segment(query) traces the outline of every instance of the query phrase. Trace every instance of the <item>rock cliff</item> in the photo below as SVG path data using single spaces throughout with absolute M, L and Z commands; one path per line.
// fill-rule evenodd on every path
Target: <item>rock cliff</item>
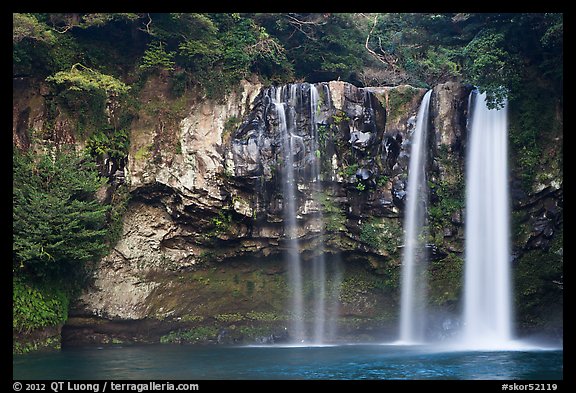
M 264 86 L 258 82 L 245 81 L 222 102 L 197 99 L 187 100 L 181 116 L 169 116 L 161 110 L 142 110 L 131 125 L 129 155 L 112 175 L 128 184 L 131 196 L 120 240 L 98 264 L 92 285 L 75 301 L 63 330 L 64 343 L 151 342 L 275 342 L 286 338 L 288 285 L 282 254 L 286 248 L 282 211 L 281 138 L 277 113 L 272 107 L 272 97 L 283 93 L 294 100 L 297 148 L 293 153 L 297 185 L 297 233 L 303 257 L 305 276 L 310 269 L 305 263 L 322 248 L 331 264 L 342 264 L 340 301 L 339 338 L 361 340 L 395 338 L 399 308 L 399 280 L 402 246 L 402 225 L 411 137 L 419 104 L 426 90 L 408 86 L 360 88 L 344 82 L 316 83 L 319 98 L 316 109 L 310 105 L 310 83 L 299 83 L 286 86 Z M 470 87 L 450 81 L 434 87 L 431 102 L 428 179 L 431 188 L 430 217 L 430 303 L 435 307 L 439 320 L 456 312 L 460 296 L 464 227 L 464 160 L 466 145 L 467 100 Z M 516 234 L 515 257 L 534 256 L 534 250 L 551 250 L 561 258 L 562 185 L 555 180 L 533 195 L 517 195 L 514 204 L 521 234 Z M 41 105 L 42 87 L 30 88 L 19 83 L 22 92 L 14 102 L 13 144 L 23 147 L 31 145 L 25 129 L 41 127 L 46 108 Z M 149 81 L 138 98 L 150 108 L 166 101 L 160 81 Z M 312 162 L 319 156 L 321 191 L 312 184 Z M 63 116 L 55 129 L 62 138 L 74 139 Z M 318 141 L 309 134 L 311 118 L 316 122 Z

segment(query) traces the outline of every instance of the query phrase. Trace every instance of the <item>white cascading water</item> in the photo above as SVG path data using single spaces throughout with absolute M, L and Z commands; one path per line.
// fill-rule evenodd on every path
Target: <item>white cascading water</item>
M 487 95 L 471 92 L 471 119 L 466 173 L 465 264 L 463 328 L 462 345 L 468 348 L 503 348 L 509 345 L 512 339 L 511 275 L 510 270 L 510 216 L 507 151 L 507 101 L 502 109 L 488 109 L 485 100 Z
M 295 172 L 297 166 L 294 157 L 304 155 L 310 164 L 310 188 L 313 195 L 322 198 L 323 193 L 320 169 L 320 141 L 318 131 L 318 124 L 320 113 L 320 96 L 316 85 L 299 83 L 270 89 L 270 98 L 277 114 L 279 131 L 282 138 L 281 160 L 282 164 L 283 209 L 284 227 L 287 244 L 288 281 L 291 295 L 290 306 L 291 320 L 290 333 L 293 344 L 322 345 L 336 336 L 336 321 L 338 309 L 339 288 L 342 278 L 338 256 L 332 261 L 328 270 L 324 244 L 324 223 L 322 211 L 318 211 L 319 240 L 314 251 L 314 256 L 311 261 L 311 294 L 312 300 L 309 311 L 305 303 L 304 268 L 297 232 L 297 213 L 299 209 L 297 202 L 298 178 Z M 309 138 L 303 130 L 297 128 L 301 121 L 300 116 L 309 116 L 310 125 Z M 327 85 L 322 85 L 324 89 L 324 97 L 327 101 L 326 107 L 330 108 L 330 93 Z M 309 113 L 302 104 L 306 101 L 309 97 Z M 311 141 L 307 153 L 305 144 L 307 140 Z M 310 96 L 306 98 L 304 93 L 308 87 Z M 316 202 L 321 207 L 319 198 Z M 306 323 L 311 318 L 311 324 Z
M 319 246 L 317 251 L 318 253 L 312 261 L 313 274 L 314 304 L 313 339 L 313 344 L 323 344 L 325 340 L 326 326 L 326 264 L 323 240 L 323 222 L 322 211 L 318 212 L 321 229 Z M 319 140 L 317 126 L 317 116 L 319 96 L 318 91 L 315 85 L 310 84 L 310 100 L 311 148 L 313 157 L 312 170 L 313 181 L 315 184 L 317 195 L 321 195 L 322 190 L 320 172 Z
M 291 297 L 291 326 L 290 333 L 293 342 L 299 343 L 304 341 L 305 337 L 304 320 L 304 309 L 302 287 L 302 271 L 299 242 L 297 235 L 297 227 L 296 216 L 297 210 L 296 194 L 297 186 L 294 171 L 293 146 L 294 144 L 293 127 L 289 127 L 286 114 L 287 108 L 284 102 L 285 86 L 276 89 L 275 96 L 271 98 L 277 114 L 282 142 L 282 154 L 283 214 L 285 233 L 287 240 L 288 280 L 292 292 Z M 290 95 L 293 99 L 293 88 Z
M 426 284 L 425 278 L 427 257 L 426 252 L 426 235 L 425 231 L 427 196 L 427 188 L 425 172 L 429 115 L 429 106 L 432 89 L 424 95 L 417 115 L 416 126 L 411 145 L 406 202 L 406 213 L 404 221 L 404 247 L 402 267 L 401 305 L 400 326 L 400 332 L 399 343 L 404 344 L 418 344 L 424 341 L 426 312 L 425 308 Z

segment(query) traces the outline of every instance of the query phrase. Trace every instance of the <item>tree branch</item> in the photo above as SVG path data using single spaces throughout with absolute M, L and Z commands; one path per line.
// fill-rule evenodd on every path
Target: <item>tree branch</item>
M 285 14 L 285 16 L 289 19 L 288 22 L 295 27 L 295 31 L 297 30 L 304 34 L 307 38 L 311 40 L 316 41 L 317 39 L 305 31 L 304 32 L 303 26 L 318 26 L 326 24 L 312 21 L 303 21 L 289 14 Z
M 152 22 L 152 21 L 151 17 L 149 13 L 147 13 L 148 19 L 149 19 L 147 23 L 145 23 L 145 25 L 146 29 L 138 28 L 139 30 L 144 31 L 151 35 L 153 35 L 152 34 L 149 27 Z
M 375 28 L 378 20 L 378 14 L 376 14 L 374 18 L 373 24 L 371 29 L 368 34 L 365 43 L 365 47 L 371 55 L 377 59 L 379 61 L 386 65 L 390 65 L 383 56 L 378 54 L 373 50 L 369 47 L 369 43 L 370 37 L 374 31 Z

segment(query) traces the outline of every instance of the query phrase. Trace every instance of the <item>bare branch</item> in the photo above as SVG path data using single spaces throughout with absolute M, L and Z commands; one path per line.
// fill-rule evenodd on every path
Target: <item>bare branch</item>
M 325 24 L 326 22 L 322 23 L 313 21 L 303 21 L 289 14 L 284 14 L 288 18 L 288 22 L 295 27 L 295 31 L 291 34 L 293 35 L 296 30 L 300 31 L 303 34 L 310 40 L 316 41 L 318 39 L 311 35 L 312 31 L 308 32 L 304 31 L 304 26 L 320 26 Z
M 327 24 L 325 23 L 327 22 L 308 21 L 306 21 L 300 20 L 290 14 L 287 14 L 285 15 L 295 23 L 299 25 L 313 25 L 318 26 Z
M 365 43 L 365 47 L 371 55 L 384 64 L 388 66 L 395 67 L 398 60 L 396 57 L 389 54 L 382 48 L 381 39 L 382 38 L 378 37 L 378 42 L 379 48 L 382 54 L 377 53 L 371 49 L 369 45 L 370 37 L 373 33 L 377 23 L 379 15 L 377 13 L 374 18 L 373 24 L 371 29 L 367 36 Z
M 74 25 L 68 25 L 62 30 L 58 30 L 56 27 L 52 28 L 58 33 L 63 34 L 70 30 L 70 29 L 74 27 Z
M 144 31 L 151 35 L 153 34 L 150 32 L 150 28 L 149 28 L 152 21 L 151 17 L 149 13 L 147 13 L 148 19 L 149 19 L 147 23 L 145 23 L 145 30 L 141 28 L 138 28 L 139 30 Z
M 285 52 L 285 49 L 281 46 L 272 38 L 266 38 L 268 39 L 261 40 L 254 44 L 247 47 L 247 49 L 250 53 L 259 52 L 267 54 L 280 53 Z

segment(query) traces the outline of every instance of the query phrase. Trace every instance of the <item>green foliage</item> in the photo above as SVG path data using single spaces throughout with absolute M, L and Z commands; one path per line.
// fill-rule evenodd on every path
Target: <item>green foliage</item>
M 211 326 L 200 326 L 192 329 L 171 332 L 168 334 L 161 337 L 160 340 L 161 343 L 201 343 L 216 340 L 218 333 L 218 328 Z
M 13 152 L 13 266 L 15 272 L 25 272 L 40 276 L 66 274 L 73 274 L 81 271 L 84 264 L 102 255 L 106 248 L 106 215 L 108 208 L 94 199 L 94 192 L 105 182 L 98 175 L 93 163 L 85 160 L 72 151 L 61 150 L 38 156 L 31 153 Z
M 13 13 L 13 44 L 16 44 L 25 39 L 32 40 L 49 44 L 53 44 L 56 40 L 55 34 L 49 28 L 46 24 L 39 21 L 35 16 L 31 14 Z
M 504 47 L 506 40 L 504 33 L 491 30 L 488 30 L 483 32 L 471 41 L 464 49 L 464 54 L 468 61 L 466 69 L 467 74 L 472 83 L 478 86 L 481 93 L 487 91 L 487 104 L 489 108 L 496 107 L 501 107 L 505 98 L 509 95 L 509 87 L 518 84 L 520 79 L 519 71 L 520 67 L 520 63 L 518 58 L 512 54 Z
M 393 219 L 372 218 L 361 225 L 360 230 L 360 240 L 374 249 L 385 251 L 389 254 L 393 254 L 398 252 L 398 247 L 402 239 L 402 229 L 397 221 Z
M 128 92 L 130 87 L 112 76 L 104 74 L 84 66 L 79 63 L 75 63 L 69 71 L 61 71 L 47 78 L 46 81 L 55 83 L 57 85 L 65 86 L 68 90 L 77 91 L 82 91 L 91 92 L 102 91 L 108 94 L 124 94 Z
M 342 79 L 348 81 L 352 79 L 353 75 L 359 73 L 366 55 L 363 45 L 365 37 L 356 27 L 353 14 L 333 13 L 313 13 L 299 14 L 292 13 L 288 14 L 254 14 L 254 21 L 261 26 L 285 48 L 286 58 L 288 62 L 293 64 L 295 77 L 304 79 L 312 82 Z M 287 63 L 283 59 L 281 63 Z
M 129 142 L 129 133 L 125 130 L 114 131 L 113 129 L 107 129 L 107 130 L 94 133 L 87 140 L 85 149 L 90 156 L 95 157 L 99 157 L 105 155 L 109 156 L 111 158 L 120 159 L 126 157 L 128 153 Z
M 120 239 L 123 231 L 123 217 L 127 210 L 130 197 L 130 195 L 127 184 L 120 184 L 115 190 L 112 196 L 112 199 L 110 203 L 110 208 L 107 215 L 108 229 L 106 238 L 107 242 L 110 246 L 114 246 Z
M 174 71 L 175 67 L 175 63 L 173 59 L 176 54 L 174 51 L 167 52 L 165 49 L 165 45 L 160 41 L 153 41 L 148 45 L 148 49 L 144 53 L 140 67 L 140 68 L 144 70 L 159 70 Z
M 327 193 L 323 192 L 317 195 L 316 197 L 319 202 L 322 206 L 322 209 L 325 226 L 325 230 L 328 232 L 336 232 L 340 231 L 345 230 L 346 216 L 340 207 L 338 207 L 331 197 Z
M 67 294 L 64 290 L 46 285 L 39 286 L 27 281 L 20 277 L 13 277 L 13 331 L 20 333 L 28 333 L 35 329 L 41 328 L 47 326 L 54 326 L 65 322 L 67 318 L 69 298 Z
M 387 115 L 391 118 L 396 118 L 401 116 L 405 113 L 406 107 L 419 92 L 419 90 L 414 88 L 411 86 L 407 86 L 403 87 L 399 87 L 395 89 L 390 91 L 388 98 L 387 105 Z
M 380 236 L 379 228 L 373 222 L 369 222 L 371 223 L 366 223 L 362 225 L 360 235 L 360 240 L 365 243 L 371 247 L 375 249 L 379 249 L 383 245 L 382 240 Z
M 212 219 L 212 223 L 214 227 L 214 231 L 213 229 L 214 234 L 220 234 L 226 232 L 232 223 L 232 216 L 230 212 L 226 213 L 222 212 L 224 211 L 219 211 L 217 216 L 213 217 Z
M 437 184 L 432 182 L 428 182 L 431 192 L 436 196 L 428 208 L 428 214 L 430 223 L 432 227 L 439 231 L 451 224 L 451 218 L 453 214 L 460 211 L 464 208 L 465 196 L 465 187 L 462 178 L 459 178 L 459 181 L 455 183 L 451 183 L 447 181 L 441 181 Z
M 163 41 L 163 45 L 153 44 L 145 53 L 142 62 L 144 68 L 159 67 L 171 70 L 180 66 L 184 71 L 186 81 L 201 87 L 209 98 L 219 99 L 226 95 L 239 81 L 251 72 L 258 72 L 263 78 L 273 78 L 290 72 L 290 65 L 285 56 L 284 48 L 277 40 L 269 36 L 265 29 L 256 25 L 252 19 L 236 14 L 168 13 L 170 14 L 151 14 L 148 22 L 149 32 L 155 42 Z
M 356 173 L 359 167 L 359 165 L 355 163 L 350 165 L 344 166 L 342 166 L 339 171 L 339 175 L 345 178 L 349 178 L 350 177 L 355 176 Z
M 562 317 L 563 292 L 562 285 L 557 284 L 563 282 L 563 258 L 561 252 L 548 252 L 540 250 L 532 250 L 518 258 L 514 271 L 515 305 L 518 314 L 522 316 L 522 325 L 537 326 L 543 326 L 554 321 L 554 319 Z M 558 240 L 562 241 L 561 234 Z
M 429 302 L 436 305 L 446 305 L 447 303 L 456 304 L 460 297 L 460 293 L 462 286 L 462 280 L 464 268 L 464 261 L 462 257 L 450 252 L 447 257 L 441 260 L 435 260 L 430 263 L 429 272 L 430 281 L 429 282 Z
M 562 159 L 560 152 L 547 157 L 547 151 L 555 144 L 554 139 L 562 133 L 561 119 L 556 119 L 556 113 L 558 102 L 557 93 L 548 86 L 543 86 L 537 83 L 533 83 L 522 87 L 510 102 L 509 109 L 509 136 L 514 174 L 520 179 L 522 187 L 526 192 L 531 193 L 539 174 L 557 172 Z
M 73 65 L 69 71 L 61 71 L 45 79 L 53 85 L 56 92 L 55 97 L 56 101 L 69 117 L 77 121 L 77 131 L 79 135 L 89 135 L 96 133 L 90 143 L 95 143 L 95 149 L 105 142 L 109 148 L 114 148 L 113 143 L 119 143 L 126 144 L 126 141 L 120 143 L 120 138 L 101 132 L 101 128 L 110 128 L 109 122 L 114 126 L 118 126 L 118 118 L 122 115 L 122 111 L 116 109 L 113 114 L 107 111 L 107 103 L 116 108 L 119 107 L 130 87 L 114 77 L 88 68 L 78 63 Z M 113 138 L 114 141 L 105 141 L 104 138 Z M 125 131 L 118 131 L 119 135 Z
M 377 182 L 377 186 L 380 187 L 384 187 L 388 184 L 389 180 L 390 180 L 388 176 L 384 175 L 382 175 L 378 177 Z
M 35 15 L 29 14 L 13 14 L 16 19 L 23 18 L 34 24 L 38 23 L 38 26 L 32 27 L 28 26 L 23 28 L 24 31 L 18 31 L 18 21 L 15 21 L 14 29 L 13 60 L 13 73 L 35 76 L 43 78 L 60 70 L 69 68 L 75 63 L 81 60 L 82 52 L 74 39 L 67 35 L 56 34 L 43 22 L 39 21 Z M 33 22 L 36 18 L 37 22 Z
M 350 120 L 350 118 L 346 115 L 344 111 L 338 110 L 332 117 L 333 124 L 338 125 L 343 122 L 349 122 Z

